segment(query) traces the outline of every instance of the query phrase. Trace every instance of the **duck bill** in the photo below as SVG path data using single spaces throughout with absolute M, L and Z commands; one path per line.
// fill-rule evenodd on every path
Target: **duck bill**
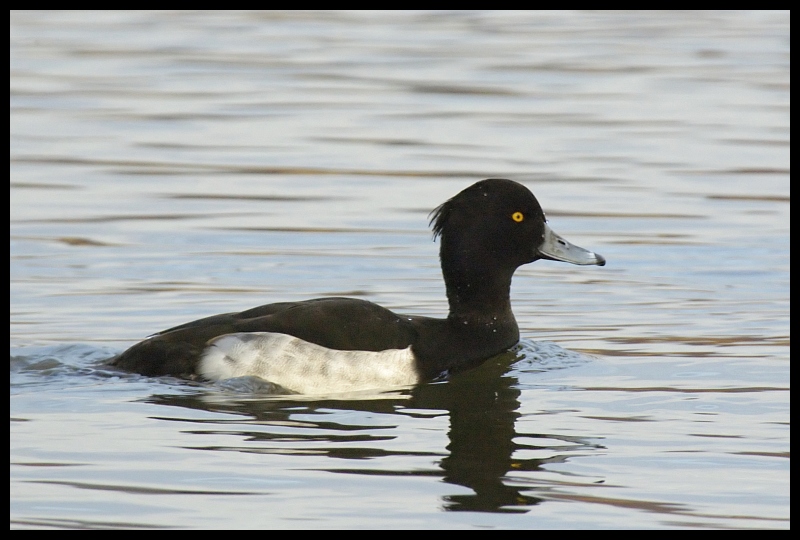
M 546 259 L 565 262 L 580 265 L 593 265 L 604 266 L 606 262 L 605 258 L 600 255 L 570 243 L 557 234 L 545 223 L 544 228 L 544 236 L 543 241 L 538 250 L 541 258 Z

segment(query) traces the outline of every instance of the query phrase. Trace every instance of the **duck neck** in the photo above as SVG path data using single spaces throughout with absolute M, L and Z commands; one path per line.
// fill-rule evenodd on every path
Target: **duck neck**
M 454 273 L 445 271 L 445 281 L 449 306 L 449 314 L 448 319 L 460 322 L 485 322 L 491 324 L 516 324 L 511 309 L 510 298 L 511 274 L 494 271 L 478 271 Z

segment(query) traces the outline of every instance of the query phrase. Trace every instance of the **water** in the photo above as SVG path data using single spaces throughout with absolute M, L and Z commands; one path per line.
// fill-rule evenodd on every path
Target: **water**
M 12 528 L 789 528 L 789 128 L 789 12 L 413 12 L 397 13 L 11 12 L 10 63 L 10 519 Z M 442 317 L 446 309 L 436 250 L 426 219 L 430 210 L 475 180 L 509 176 L 533 189 L 558 234 L 609 259 L 607 267 L 582 268 L 542 260 L 517 271 L 511 297 L 523 338 L 520 347 L 452 380 L 382 393 L 308 398 L 276 395 L 258 379 L 215 384 L 124 374 L 105 368 L 102 361 L 153 332 L 196 318 L 271 302 L 335 295 L 362 297 L 401 312 Z

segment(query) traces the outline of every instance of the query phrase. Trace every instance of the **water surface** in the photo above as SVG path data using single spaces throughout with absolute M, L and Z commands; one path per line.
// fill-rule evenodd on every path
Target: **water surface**
M 12 12 L 10 30 L 10 516 L 12 528 L 789 528 L 789 14 L 785 12 L 410 12 L 398 13 Z M 436 249 L 426 222 L 430 210 L 477 179 L 511 177 L 534 190 L 556 232 L 608 258 L 603 269 L 539 261 L 516 272 L 511 298 L 523 339 L 519 347 L 449 381 L 382 393 L 312 398 L 276 395 L 258 379 L 212 384 L 118 373 L 102 361 L 151 333 L 196 318 L 271 302 L 335 295 L 361 297 L 400 312 L 441 317 L 447 312 Z

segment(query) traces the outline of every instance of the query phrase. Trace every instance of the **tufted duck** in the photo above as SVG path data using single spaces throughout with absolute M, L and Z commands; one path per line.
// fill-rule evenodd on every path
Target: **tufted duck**
M 486 179 L 467 188 L 432 211 L 433 238 L 440 237 L 440 257 L 450 312 L 446 319 L 401 315 L 365 300 L 338 297 L 269 304 L 238 313 L 219 314 L 162 331 L 137 344 L 110 361 L 119 368 L 147 375 L 175 375 L 218 380 L 243 376 L 258 376 L 293 392 L 308 394 L 355 391 L 413 384 L 471 368 L 517 344 L 520 332 L 511 309 L 509 294 L 513 274 L 519 266 L 542 258 L 582 265 L 605 265 L 604 257 L 568 243 L 550 229 L 538 201 L 525 186 L 507 179 Z

